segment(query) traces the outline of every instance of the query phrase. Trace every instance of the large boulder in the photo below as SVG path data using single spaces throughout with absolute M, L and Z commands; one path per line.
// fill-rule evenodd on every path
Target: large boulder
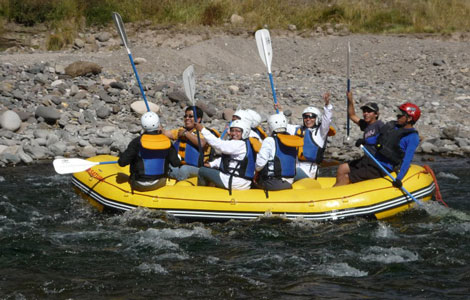
M 9 110 L 8 110 L 1 114 L 0 117 L 0 127 L 11 131 L 15 131 L 18 130 L 21 126 L 21 119 L 17 113 L 13 111 Z
M 148 111 L 144 101 L 142 100 L 140 101 L 136 101 L 131 104 L 131 110 L 139 114 L 143 114 Z M 160 108 L 158 105 L 151 102 L 148 102 L 148 103 L 150 110 L 156 113 L 158 113 L 160 109 Z
M 39 106 L 38 106 L 35 112 L 35 116 L 37 117 L 41 117 L 48 123 L 54 123 L 58 120 L 60 119 L 61 115 L 59 111 L 51 107 Z
M 95 75 L 101 73 L 102 67 L 97 64 L 92 62 L 82 61 L 78 61 L 68 65 L 65 69 L 65 73 L 70 76 L 73 77 L 81 76 L 85 76 L 88 74 L 93 74 Z

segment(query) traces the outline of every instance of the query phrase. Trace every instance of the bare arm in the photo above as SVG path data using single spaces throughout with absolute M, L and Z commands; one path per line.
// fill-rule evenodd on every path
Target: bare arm
M 360 118 L 356 115 L 354 107 L 354 101 L 353 96 L 351 91 L 347 93 L 348 103 L 348 111 L 349 117 L 354 123 L 359 124 Z

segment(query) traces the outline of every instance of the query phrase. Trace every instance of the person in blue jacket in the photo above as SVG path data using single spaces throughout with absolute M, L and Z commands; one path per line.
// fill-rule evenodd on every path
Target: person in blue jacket
M 396 187 L 401 188 L 403 179 L 408 171 L 415 152 L 420 142 L 418 131 L 413 127 L 420 117 L 421 112 L 418 106 L 412 103 L 406 102 L 398 107 L 397 120 L 389 122 L 381 128 L 375 145 L 376 151 L 374 156 L 384 167 L 390 171 L 395 171 L 397 174 L 396 179 L 393 183 Z M 364 180 L 377 178 L 385 176 L 380 168 L 374 162 L 370 161 L 359 166 L 350 166 L 349 172 L 345 173 L 345 178 L 337 178 L 336 186 L 345 184 L 358 182 Z
M 144 130 L 144 133 L 130 142 L 127 148 L 119 157 L 118 164 L 122 167 L 130 165 L 130 184 L 133 189 L 141 191 L 147 191 L 159 188 L 165 185 L 168 174 L 170 164 L 174 167 L 179 167 L 181 162 L 174 147 L 173 147 L 169 138 L 162 134 L 158 115 L 153 112 L 147 112 L 141 118 L 141 123 Z

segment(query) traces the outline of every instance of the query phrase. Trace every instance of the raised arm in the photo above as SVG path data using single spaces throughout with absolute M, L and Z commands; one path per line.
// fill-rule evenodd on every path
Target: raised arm
M 347 91 L 348 105 L 348 112 L 350 120 L 352 120 L 355 124 L 359 124 L 360 118 L 356 115 L 354 105 L 354 101 L 353 96 L 351 91 L 349 91 L 348 93 Z

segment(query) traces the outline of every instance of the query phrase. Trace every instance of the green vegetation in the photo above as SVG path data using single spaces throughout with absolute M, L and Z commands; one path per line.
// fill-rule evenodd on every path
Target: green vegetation
M 168 26 L 178 25 L 183 26 L 223 26 L 230 23 L 230 15 L 235 14 L 242 16 L 245 21 L 241 24 L 228 26 L 228 28 L 238 27 L 242 29 L 253 30 L 267 25 L 270 29 L 286 29 L 289 24 L 294 24 L 300 30 L 313 30 L 328 24 L 345 24 L 351 32 L 362 33 L 448 33 L 456 31 L 468 31 L 470 27 L 470 0 L 464 0 L 98 0 L 0 0 L 0 24 L 6 20 L 30 26 L 40 23 L 48 25 L 51 30 L 50 44 L 53 49 L 71 42 L 75 34 L 85 26 L 107 26 L 112 24 L 111 12 L 116 11 L 121 14 L 125 22 L 148 21 L 155 25 Z

